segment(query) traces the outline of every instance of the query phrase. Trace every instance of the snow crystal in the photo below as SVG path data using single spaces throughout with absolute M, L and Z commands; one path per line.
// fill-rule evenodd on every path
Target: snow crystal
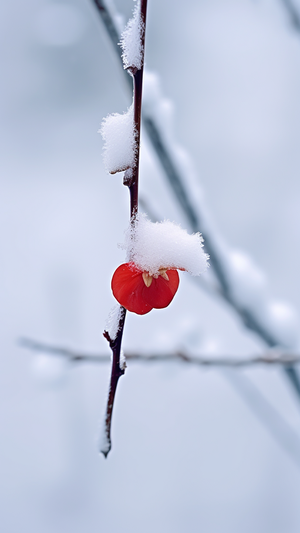
M 208 265 L 208 257 L 203 250 L 203 240 L 200 233 L 190 235 L 178 225 L 166 220 L 162 222 L 153 223 L 147 219 L 146 215 L 139 214 L 136 219 L 133 227 L 130 227 L 126 234 L 126 239 L 125 246 L 128 255 L 127 260 L 132 261 L 142 270 L 149 271 L 151 275 L 157 273 L 160 268 L 176 268 L 183 269 L 194 275 L 200 275 L 205 271 Z
M 106 458 L 111 448 L 111 442 L 110 438 L 108 434 L 106 425 L 104 420 L 101 424 L 101 426 L 99 438 L 99 451 L 104 454 Z M 103 417 L 104 419 L 105 421 L 105 417 Z
M 107 171 L 112 174 L 125 170 L 135 165 L 136 149 L 133 110 L 133 105 L 131 105 L 127 112 L 123 114 L 112 114 L 107 116 L 103 121 L 101 127 L 100 132 L 105 142 L 104 151 L 104 161 Z
M 124 353 L 122 349 L 120 355 L 120 366 L 121 370 L 125 370 L 126 368 L 126 358 Z
M 122 57 L 125 70 L 130 67 L 135 67 L 139 70 L 142 66 L 143 54 L 142 40 L 142 36 L 144 25 L 141 19 L 140 14 L 140 0 L 138 0 L 133 12 L 133 18 L 129 20 L 127 25 L 121 36 L 120 44 L 123 52 Z
M 105 329 L 108 333 L 112 341 L 116 339 L 118 331 L 119 331 L 119 324 L 124 312 L 124 311 L 120 305 L 115 305 L 111 310 L 109 314 L 106 322 Z

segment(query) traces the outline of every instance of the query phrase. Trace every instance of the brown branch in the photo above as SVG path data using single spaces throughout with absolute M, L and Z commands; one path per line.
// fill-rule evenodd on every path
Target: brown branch
M 219 367 L 240 368 L 259 365 L 280 366 L 287 366 L 300 363 L 300 354 L 286 353 L 273 350 L 259 355 L 251 355 L 244 357 L 239 357 L 223 356 L 215 357 L 199 355 L 200 356 L 193 356 L 181 351 L 166 353 L 144 354 L 129 352 L 125 353 L 126 360 L 129 360 L 148 363 L 149 362 L 170 362 L 179 361 L 196 366 L 211 367 Z M 110 356 L 106 354 L 90 354 L 47 344 L 27 338 L 23 338 L 19 340 L 20 346 L 36 352 L 47 353 L 63 357 L 74 363 L 83 362 L 95 364 L 110 362 Z M 119 377 L 125 372 L 121 370 Z M 115 372 L 118 373 L 118 368 Z
M 139 169 L 140 147 L 141 116 L 142 96 L 142 89 L 144 58 L 145 34 L 146 22 L 147 0 L 141 0 L 140 9 L 140 15 L 142 23 L 141 47 L 142 51 L 142 60 L 140 70 L 133 66 L 127 69 L 133 78 L 133 94 L 134 116 L 135 148 L 135 163 L 134 167 L 126 171 L 124 177 L 124 185 L 128 186 L 130 194 L 130 216 L 132 226 L 138 211 L 138 191 Z M 122 308 L 123 311 L 120 317 L 116 339 L 111 339 L 108 332 L 104 330 L 104 336 L 109 343 L 112 353 L 112 365 L 109 391 L 106 409 L 105 422 L 105 441 L 100 450 L 106 458 L 111 448 L 111 429 L 112 415 L 118 381 L 120 377 L 124 374 L 125 369 L 120 367 L 120 359 L 122 339 L 126 314 L 126 310 Z M 102 3 L 96 2 L 97 7 L 103 11 Z M 110 21 L 110 27 L 112 26 L 111 19 Z
M 125 373 L 125 369 L 121 367 L 120 363 L 121 345 L 126 315 L 126 311 L 123 307 L 119 323 L 119 328 L 116 339 L 112 340 L 106 330 L 103 334 L 107 340 L 112 351 L 112 364 L 110 382 L 104 426 L 105 439 L 102 445 L 101 451 L 106 459 L 111 447 L 111 425 L 112 415 L 116 391 L 119 378 Z

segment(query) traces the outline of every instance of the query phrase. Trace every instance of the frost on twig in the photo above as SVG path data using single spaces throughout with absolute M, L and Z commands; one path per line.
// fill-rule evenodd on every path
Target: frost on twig
M 186 230 L 175 224 L 167 220 L 160 222 L 153 223 L 143 214 L 138 214 L 135 219 L 134 224 L 129 227 L 126 233 L 125 242 L 124 246 L 127 251 L 127 261 L 133 261 L 141 270 L 149 272 L 151 276 L 155 274 L 162 268 L 177 268 L 188 271 L 192 275 L 200 275 L 205 271 L 208 265 L 208 257 L 203 250 L 203 240 L 200 233 L 189 235 Z
M 144 24 L 141 18 L 140 0 L 138 0 L 134 9 L 133 14 L 133 18 L 130 19 L 126 26 L 126 27 L 121 36 L 120 45 L 122 49 L 122 56 L 123 64 L 125 69 L 132 68 L 141 69 L 143 62 L 143 50 L 142 37 L 144 28 Z
M 134 125 L 133 105 L 131 105 L 126 113 L 122 114 L 115 113 L 107 116 L 103 121 L 101 127 L 100 132 L 105 142 L 103 153 L 105 166 L 108 172 L 112 174 L 126 170 L 135 166 L 136 158 L 136 135 Z
M 126 358 L 125 354 L 123 350 L 121 350 L 120 355 L 120 367 L 122 371 L 126 371 L 125 370 L 127 366 L 126 362 Z
M 108 334 L 111 341 L 115 340 L 120 329 L 120 324 L 122 319 L 124 315 L 124 308 L 123 308 L 119 305 L 115 305 L 110 311 L 106 321 L 105 330 Z
M 100 452 L 104 455 L 105 459 L 111 449 L 111 440 L 110 433 L 109 429 L 105 423 L 104 423 L 102 427 L 101 428 L 99 442 L 99 448 Z

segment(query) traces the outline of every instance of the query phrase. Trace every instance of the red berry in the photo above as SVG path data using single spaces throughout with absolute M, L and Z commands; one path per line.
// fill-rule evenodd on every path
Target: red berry
M 148 313 L 154 308 L 163 308 L 168 306 L 172 300 L 178 288 L 179 282 L 179 276 L 177 270 L 173 269 L 167 270 L 162 270 L 162 274 L 152 278 L 147 274 L 145 282 L 143 276 L 143 271 L 137 267 L 133 262 L 120 265 L 116 270 L 113 276 L 111 284 L 112 290 L 115 297 L 120 304 L 128 310 L 142 315 Z

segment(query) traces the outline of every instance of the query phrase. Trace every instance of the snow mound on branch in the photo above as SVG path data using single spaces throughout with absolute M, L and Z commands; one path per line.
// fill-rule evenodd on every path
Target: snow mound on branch
M 154 223 L 148 220 L 145 214 L 139 214 L 136 218 L 133 227 L 130 227 L 126 233 L 125 247 L 127 250 L 127 260 L 132 261 L 141 269 L 148 272 L 152 275 L 156 274 L 160 268 L 176 268 L 186 270 L 191 274 L 196 276 L 202 274 L 206 269 L 208 265 L 208 255 L 203 252 L 203 239 L 200 233 L 189 235 L 186 230 L 175 224 L 167 220 Z
M 103 121 L 101 127 L 100 132 L 105 142 L 104 149 L 104 161 L 107 171 L 112 174 L 134 167 L 136 155 L 136 149 L 133 112 L 133 105 L 131 105 L 127 112 L 123 114 L 112 114 L 107 116 Z
M 126 357 L 123 350 L 121 350 L 120 355 L 120 369 L 125 371 L 127 365 L 126 364 Z
M 124 67 L 126 69 L 130 67 L 136 67 L 139 71 L 142 67 L 143 51 L 142 40 L 142 36 L 144 25 L 141 19 L 140 12 L 140 0 L 138 0 L 133 12 L 133 18 L 129 20 L 121 36 L 120 45 L 123 51 L 122 56 Z
M 118 332 L 120 328 L 120 321 L 123 317 L 124 313 L 124 309 L 119 305 L 115 305 L 111 310 L 107 318 L 105 326 L 105 330 L 108 332 L 109 336 L 112 341 L 116 339 Z

